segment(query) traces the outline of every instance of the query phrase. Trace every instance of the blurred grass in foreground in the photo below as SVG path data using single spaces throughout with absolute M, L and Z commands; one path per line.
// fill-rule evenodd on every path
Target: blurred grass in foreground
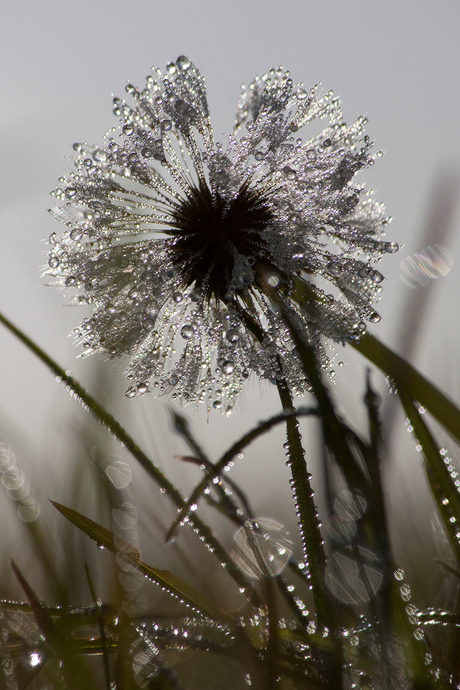
M 173 425 L 191 451 L 182 459 L 199 467 L 203 477 L 187 500 L 112 416 L 94 398 L 2 315 L 0 320 L 31 349 L 141 466 L 152 484 L 174 508 L 164 522 L 159 502 L 143 517 L 137 504 L 124 500 L 124 478 L 130 467 L 119 461 L 104 466 L 102 449 L 111 437 L 93 427 L 85 439 L 93 461 L 90 486 L 99 509 L 100 524 L 70 507 L 55 503 L 57 520 L 73 532 L 63 532 L 56 546 L 33 517 L 33 504 L 14 495 L 14 469 L 9 448 L 2 446 L 3 484 L 24 510 L 24 526 L 34 547 L 35 557 L 56 603 L 50 606 L 35 590 L 35 569 L 24 572 L 19 565 L 20 551 L 14 556 L 13 570 L 26 601 L 3 601 L 0 688 L 192 688 L 456 688 L 460 680 L 459 602 L 449 608 L 419 607 L 411 596 L 410 583 L 394 558 L 382 478 L 381 452 L 383 433 L 379 400 L 369 376 L 362 397 L 368 420 L 367 434 L 358 434 L 338 413 L 331 391 L 323 383 L 314 353 L 285 314 L 311 387 L 315 405 L 296 409 L 282 380 L 278 385 L 283 411 L 243 435 L 218 459 L 207 458 L 184 417 L 173 413 Z M 391 377 L 423 458 L 427 479 L 451 550 L 442 566 L 455 583 L 460 576 L 460 504 L 456 468 L 445 450 L 439 447 L 424 418 L 425 409 L 459 442 L 460 410 L 406 362 L 369 335 L 353 345 Z M 239 452 L 279 423 L 286 426 L 285 446 L 303 551 L 301 562 L 292 556 L 292 543 L 281 524 L 254 515 L 243 487 L 237 486 L 227 474 Z M 168 541 L 173 542 L 187 523 L 204 544 L 193 548 L 200 561 L 179 574 L 142 561 L 138 546 L 138 524 L 159 521 Z M 328 542 L 324 541 L 299 432 L 300 417 L 318 418 L 326 462 L 334 469 L 335 480 L 329 489 Z M 239 528 L 239 546 L 229 550 L 200 515 L 200 500 Z M 88 548 L 91 539 L 114 556 L 94 559 Z M 71 576 L 64 579 L 55 552 L 72 560 Z M 75 462 L 74 504 L 78 504 L 82 464 Z M 220 594 L 212 583 L 224 567 L 226 583 Z M 143 581 L 165 593 L 152 603 Z

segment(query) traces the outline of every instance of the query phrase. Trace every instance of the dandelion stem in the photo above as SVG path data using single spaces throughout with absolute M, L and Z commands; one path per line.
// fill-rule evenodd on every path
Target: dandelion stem
M 325 590 L 323 580 L 326 561 L 317 513 L 300 437 L 298 421 L 295 417 L 287 417 L 286 422 L 288 451 L 293 481 L 293 488 L 296 504 L 305 557 L 308 564 L 310 578 L 318 621 L 322 625 L 331 626 L 329 604 Z M 294 410 L 290 392 L 285 382 L 278 382 L 278 390 L 283 409 L 290 412 Z

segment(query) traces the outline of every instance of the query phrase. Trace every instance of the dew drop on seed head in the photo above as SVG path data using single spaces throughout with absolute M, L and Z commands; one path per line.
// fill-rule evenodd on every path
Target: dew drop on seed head
M 187 324 L 182 327 L 182 328 L 180 332 L 181 336 L 185 339 L 189 339 L 193 337 L 194 333 L 194 330 L 192 326 L 188 324 Z
M 233 373 L 235 371 L 235 367 L 234 363 L 230 360 L 227 360 L 223 362 L 222 367 L 222 371 L 225 375 L 229 375 Z
M 70 238 L 75 241 L 80 241 L 83 235 L 81 229 L 77 228 L 75 229 L 73 229 L 70 233 Z
M 373 282 L 375 283 L 379 283 L 383 281 L 385 279 L 384 278 L 383 274 L 376 270 L 375 270 L 371 272 L 370 276 Z
M 332 261 L 327 264 L 327 270 L 330 274 L 334 276 L 338 276 L 342 271 L 342 267 L 337 263 L 338 262 Z
M 93 153 L 93 158 L 95 162 L 99 162 L 103 163 L 107 161 L 107 155 L 105 151 L 101 149 L 96 149 Z
M 144 320 L 147 324 L 148 325 L 154 325 L 158 314 L 158 309 L 154 306 L 149 306 L 151 307 L 146 308 L 143 315 Z
M 229 329 L 226 333 L 226 339 L 230 342 L 234 343 L 238 341 L 240 336 L 238 330 L 234 329 Z
M 182 70 L 186 70 L 190 68 L 191 64 L 190 60 L 186 57 L 182 55 L 183 56 L 179 56 L 176 62 L 177 66 Z

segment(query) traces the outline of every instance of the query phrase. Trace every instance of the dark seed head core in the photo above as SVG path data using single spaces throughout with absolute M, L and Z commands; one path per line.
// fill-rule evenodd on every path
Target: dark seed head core
M 236 255 L 257 258 L 261 250 L 266 249 L 266 243 L 261 237 L 261 233 L 274 220 L 271 206 L 266 197 L 244 184 L 231 202 L 225 202 L 218 192 L 213 193 L 204 182 L 197 187 L 191 188 L 189 194 L 174 211 L 167 232 L 175 238 L 171 251 L 171 259 L 174 265 L 178 267 L 185 280 L 187 286 L 194 285 L 198 290 L 202 290 L 208 299 L 214 297 L 224 301 L 232 276 Z

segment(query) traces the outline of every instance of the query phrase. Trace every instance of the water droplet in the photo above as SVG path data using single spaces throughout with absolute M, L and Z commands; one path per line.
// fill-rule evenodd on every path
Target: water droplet
M 213 408 L 216 409 L 220 409 L 222 406 L 222 402 L 219 400 L 215 400 L 213 403 Z
M 106 467 L 105 472 L 108 478 L 114 487 L 118 489 L 122 489 L 127 487 L 131 481 L 132 475 L 131 468 L 127 463 L 120 461 L 116 461 Z
M 29 660 L 29 664 L 33 667 L 38 665 L 42 662 L 42 658 L 38 652 L 32 652 L 30 655 Z
M 222 367 L 222 372 L 226 375 L 230 375 L 235 371 L 235 367 L 234 362 L 230 360 L 227 360 L 223 362 Z
M 177 291 L 175 292 L 174 292 L 172 297 L 173 297 L 174 302 L 178 303 L 182 302 L 183 298 L 183 294 L 181 292 Z
M 156 306 L 153 305 L 148 307 L 144 310 L 143 317 L 144 321 L 147 325 L 154 326 L 155 324 L 158 313 L 158 310 Z
M 163 131 L 167 131 L 171 130 L 172 126 L 172 121 L 168 119 L 166 119 L 161 122 L 161 128 Z
M 17 512 L 18 516 L 22 521 L 27 522 L 31 522 L 35 521 L 38 517 L 40 512 L 40 506 L 38 502 L 33 499 L 27 498 L 21 500 L 18 506 Z
M 123 134 L 124 134 L 127 136 L 131 136 L 134 132 L 134 128 L 132 124 L 125 124 L 122 129 Z
M 264 153 L 261 151 L 256 151 L 254 155 L 255 159 L 258 161 L 260 161 L 264 159 Z
M 182 328 L 180 332 L 181 336 L 185 339 L 189 339 L 193 337 L 194 333 L 194 328 L 189 324 L 185 324 Z
M 269 276 L 267 281 L 270 286 L 272 287 L 276 287 L 278 286 L 280 282 L 280 278 L 278 275 L 274 274 L 273 274 Z
M 100 149 L 96 149 L 93 153 L 93 158 L 95 162 L 99 162 L 103 163 L 107 161 L 107 154 L 104 150 Z
M 283 174 L 288 178 L 286 179 L 292 180 L 296 179 L 296 173 L 294 169 L 293 169 L 289 166 L 285 166 L 282 170 Z
M 336 261 L 332 261 L 327 264 L 327 270 L 331 275 L 336 276 L 340 275 L 342 271 L 342 266 L 338 263 Z
M 311 162 L 315 161 L 317 157 L 317 153 L 315 149 L 308 149 L 305 154 L 308 161 L 309 160 Z
M 71 199 L 76 196 L 77 193 L 77 189 L 74 187 L 67 187 L 65 191 L 65 194 L 68 199 Z
M 399 249 L 399 245 L 395 242 L 389 242 L 385 243 L 385 251 L 388 253 L 396 253 Z
M 59 265 L 59 259 L 56 257 L 52 256 L 51 258 L 50 256 L 48 263 L 51 268 L 57 268 Z
M 138 393 L 142 395 L 148 392 L 148 385 L 144 382 L 142 382 L 138 384 L 137 389 Z
M 131 387 L 125 393 L 125 397 L 130 398 L 134 398 L 136 395 L 137 391 L 135 388 Z
M 80 241 L 82 238 L 83 234 L 81 230 L 82 229 L 76 228 L 70 232 L 70 238 L 75 241 Z
M 357 547 L 357 556 L 356 550 L 349 547 L 342 547 L 340 551 L 337 551 L 331 555 L 326 566 L 325 581 L 329 589 L 338 600 L 347 604 L 357 604 L 368 601 L 379 589 L 383 581 L 383 572 L 378 558 L 372 551 L 363 547 Z
M 323 141 L 323 147 L 327 148 L 331 146 L 332 144 L 332 140 L 329 138 L 328 138 Z
M 381 321 L 381 316 L 376 312 L 372 312 L 374 313 L 371 313 L 369 317 L 368 316 L 369 321 L 373 323 L 377 323 Z
M 248 521 L 234 534 L 235 546 L 233 555 L 234 559 L 240 568 L 250 577 L 259 578 L 263 575 L 276 576 L 284 569 L 292 553 L 293 545 L 288 533 L 282 524 L 269 518 L 258 518 Z
M 239 333 L 237 329 L 229 329 L 226 333 L 226 339 L 230 342 L 234 343 L 238 341 L 240 336 L 239 337 Z
M 420 640 L 424 639 L 425 635 L 424 630 L 420 627 L 416 629 L 413 634 L 415 638 L 415 639 Z
M 306 99 L 308 95 L 308 92 L 304 89 L 300 87 L 299 87 L 296 93 L 296 96 L 299 101 L 302 101 Z
M 373 282 L 378 283 L 382 282 L 384 279 L 384 278 L 383 274 L 376 270 L 375 270 L 371 272 L 370 276 Z
M 176 61 L 177 67 L 182 70 L 187 70 L 189 69 L 191 65 L 191 61 L 186 57 L 182 55 L 181 57 L 180 55 Z

